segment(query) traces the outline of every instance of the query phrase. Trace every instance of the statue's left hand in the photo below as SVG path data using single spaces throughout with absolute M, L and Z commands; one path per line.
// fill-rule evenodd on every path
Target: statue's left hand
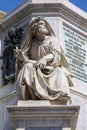
M 23 53 L 21 49 L 14 49 L 14 56 L 20 60 L 20 61 L 24 61 L 25 59 L 24 51 Z
M 17 57 L 19 56 L 19 53 L 21 50 L 17 48 L 18 49 L 14 49 L 14 56 Z

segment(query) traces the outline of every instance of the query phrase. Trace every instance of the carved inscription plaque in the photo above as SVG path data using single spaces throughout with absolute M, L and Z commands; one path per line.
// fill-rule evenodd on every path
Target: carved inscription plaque
M 64 36 L 65 48 L 65 54 L 69 63 L 71 67 L 73 72 L 73 76 L 78 79 L 87 83 L 87 64 L 86 66 L 87 62 L 86 64 L 87 54 L 87 39 L 83 36 L 69 28 L 64 26 L 63 28 L 64 32 Z

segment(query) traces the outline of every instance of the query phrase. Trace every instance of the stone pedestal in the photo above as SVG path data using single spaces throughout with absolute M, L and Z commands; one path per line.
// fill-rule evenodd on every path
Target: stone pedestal
M 53 101 L 44 101 L 40 100 L 42 101 L 20 101 L 17 106 L 8 106 L 7 108 L 9 112 L 11 118 L 15 127 L 15 130 L 75 130 L 78 116 L 79 108 L 79 106 L 62 105 L 58 105 L 58 103 Z

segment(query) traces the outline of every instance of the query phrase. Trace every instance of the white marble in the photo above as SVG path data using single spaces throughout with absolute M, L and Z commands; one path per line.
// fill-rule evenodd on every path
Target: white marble
M 28 0 L 29 3 L 57 3 L 63 1 L 64 2 L 69 0 Z M 27 2 L 27 0 L 24 1 Z
M 76 130 L 87 130 L 87 122 L 86 124 L 87 118 L 87 98 L 84 97 L 84 98 L 78 95 L 71 93 L 72 100 L 72 104 L 70 105 L 80 105 L 80 110 L 77 124 Z
M 18 128 L 15 130 L 25 130 L 25 128 Z
M 71 130 L 71 128 L 62 128 L 62 130 Z
M 31 17 L 35 17 L 39 15 L 43 15 L 48 21 L 52 27 L 55 32 L 56 35 L 62 46 L 62 48 L 64 44 L 63 41 L 63 32 L 62 28 L 63 24 L 65 24 L 72 28 L 73 28 L 85 36 L 87 36 L 87 13 L 77 7 L 70 2 L 69 1 L 59 0 L 59 2 L 55 4 L 50 5 L 50 3 L 46 4 L 39 3 L 37 4 L 37 8 L 36 7 L 34 11 L 34 6 L 33 8 L 32 5 L 33 4 L 28 2 L 30 1 L 25 0 L 27 1 L 23 3 L 17 8 L 8 14 L 0 24 L 1 28 L 0 29 L 0 34 L 3 33 L 3 36 L 1 37 L 4 37 L 9 27 L 13 25 L 19 27 L 26 24 L 30 21 Z M 74 79 L 74 83 L 75 85 L 71 90 L 72 101 L 72 105 L 80 105 L 80 112 L 77 124 L 77 129 L 75 130 L 87 130 L 87 84 L 76 79 Z M 10 95 L 15 91 L 15 89 L 13 85 L 8 85 L 10 86 L 3 86 L 3 88 L 0 89 L 0 114 L 2 118 L 2 120 L 0 120 L 0 130 L 9 130 L 9 127 L 6 127 L 8 123 L 8 120 L 6 124 L 6 120 L 8 119 L 4 119 L 7 117 L 7 114 L 5 114 L 7 104 L 8 105 L 9 105 L 8 101 L 13 103 L 13 101 L 11 97 L 10 99 Z M 0 81 L 2 81 L 2 80 L 1 69 L 0 72 Z M 32 15 L 31 13 L 29 9 L 31 9 L 31 6 L 32 8 Z M 45 8 L 48 12 L 45 12 L 44 9 Z M 40 11 L 41 12 L 37 12 L 37 9 Z M 58 3 L 61 3 L 61 7 L 59 6 L 60 4 Z M 49 7 L 53 7 L 51 9 L 51 11 Z M 11 124 L 11 128 L 14 128 L 12 126 Z M 0 65 L 1 67 L 1 63 L 0 61 Z M 5 122 L 2 121 L 5 120 Z M 0 86 L 1 87 L 2 87 L 2 85 Z M 8 97 L 9 95 L 9 98 L 6 97 Z M 54 0 L 56 1 L 58 0 Z M 27 5 L 27 9 L 26 7 Z M 12 130 L 14 129 L 10 129 Z M 3 45 L 3 42 L 2 43 Z
M 8 101 L 1 102 L 0 100 L 0 130 L 14 130 L 14 127 L 12 122 L 9 116 L 9 114 L 7 110 L 7 106 L 10 105 L 15 105 L 17 101 L 15 97 L 13 99 L 11 98 L 10 97 Z
M 46 127 L 46 130 L 49 130 L 48 127 L 53 128 L 56 129 L 55 128 L 58 128 L 58 130 L 66 130 L 65 128 L 67 128 L 67 130 L 71 130 L 69 129 L 75 130 L 76 124 L 78 118 L 79 106 L 69 105 L 71 106 L 63 105 L 54 105 L 54 102 L 53 105 L 52 104 L 43 106 L 42 104 L 45 103 L 43 104 L 48 104 L 49 101 L 43 101 L 43 99 L 39 105 L 39 100 L 37 101 L 30 101 L 25 101 L 24 105 L 22 101 L 22 103 L 20 103 L 21 101 L 19 102 L 20 106 L 16 105 L 12 106 L 8 106 L 7 108 L 10 114 L 10 118 L 11 117 L 15 127 L 18 128 L 26 128 L 23 130 L 27 130 L 27 128 L 31 128 L 32 127 L 36 129 L 37 127 L 42 128 Z M 37 107 L 36 103 L 37 102 L 38 106 Z M 34 103 L 34 106 L 31 105 Z M 51 101 L 53 102 L 55 101 Z

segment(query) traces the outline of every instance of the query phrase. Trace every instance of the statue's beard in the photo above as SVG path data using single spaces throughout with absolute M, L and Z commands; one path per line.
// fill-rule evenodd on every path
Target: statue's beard
M 37 31 L 43 34 L 48 34 L 48 30 L 45 28 L 38 28 L 38 30 Z

